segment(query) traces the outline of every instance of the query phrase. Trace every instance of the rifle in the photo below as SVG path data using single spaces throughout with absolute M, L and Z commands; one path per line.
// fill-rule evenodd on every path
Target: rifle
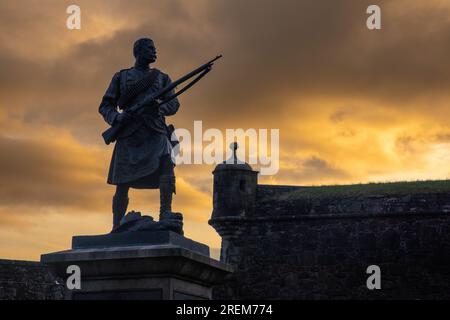
M 136 112 L 147 105 L 151 104 L 152 107 L 156 107 L 172 100 L 186 91 L 198 82 L 202 78 L 211 71 L 214 62 L 222 57 L 222 55 L 218 55 L 213 59 L 197 68 L 174 82 L 161 89 L 153 95 L 146 98 L 140 103 L 134 105 L 127 109 L 125 112 L 132 114 Z M 127 124 L 118 123 L 105 130 L 102 134 L 104 141 L 108 145 L 112 142 L 116 141 L 117 137 L 120 132 Z M 179 85 L 194 77 L 194 76 L 198 76 L 177 92 L 161 101 L 156 101 L 163 97 L 168 93 L 175 89 Z

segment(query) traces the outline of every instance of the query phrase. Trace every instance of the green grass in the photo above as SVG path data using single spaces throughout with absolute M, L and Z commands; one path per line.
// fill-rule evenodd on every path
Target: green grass
M 370 183 L 364 184 L 342 185 L 318 186 L 305 187 L 282 195 L 277 198 L 277 200 L 302 199 L 338 198 L 357 197 L 396 195 L 422 194 L 427 193 L 435 193 L 450 192 L 450 180 L 437 180 L 433 181 L 394 182 L 382 183 Z

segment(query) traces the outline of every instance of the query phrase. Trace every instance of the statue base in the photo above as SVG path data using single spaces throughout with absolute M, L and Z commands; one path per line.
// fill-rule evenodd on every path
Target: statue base
M 158 245 L 169 244 L 190 250 L 206 256 L 210 256 L 209 247 L 201 243 L 192 240 L 172 231 L 131 231 L 133 232 L 111 233 L 102 235 L 84 236 L 74 236 L 72 239 L 72 248 L 75 249 L 98 248 L 104 248 L 143 245 Z
M 170 231 L 159 231 L 155 232 L 134 232 L 93 236 L 79 236 L 73 237 L 73 249 L 69 250 L 41 255 L 41 262 L 51 266 L 57 275 L 65 280 L 71 275 L 66 273 L 69 265 L 77 265 L 81 272 L 81 289 L 67 290 L 66 299 L 80 300 L 164 300 L 211 299 L 213 286 L 221 283 L 226 276 L 232 272 L 232 267 L 209 257 L 209 250 L 207 246 Z

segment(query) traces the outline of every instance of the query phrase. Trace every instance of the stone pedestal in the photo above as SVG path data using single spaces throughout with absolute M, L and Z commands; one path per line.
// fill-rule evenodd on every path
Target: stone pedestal
M 68 266 L 73 265 L 79 266 L 81 270 L 81 290 L 68 290 L 67 299 L 79 300 L 106 299 L 124 300 L 129 299 L 171 300 L 186 299 L 211 299 L 212 286 L 220 283 L 226 275 L 232 272 L 232 267 L 209 257 L 209 247 L 169 231 L 159 231 L 157 232 L 134 232 L 73 238 L 73 249 L 59 252 L 41 255 L 41 262 L 51 266 L 59 277 L 66 279 L 68 275 L 66 271 Z

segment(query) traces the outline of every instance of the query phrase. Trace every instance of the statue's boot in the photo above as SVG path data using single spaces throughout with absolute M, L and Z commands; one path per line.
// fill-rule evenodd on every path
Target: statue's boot
M 175 176 L 171 175 L 161 175 L 160 178 L 159 188 L 160 190 L 160 214 L 159 216 L 160 220 L 171 219 L 182 219 L 181 214 L 172 212 L 172 195 L 176 192 L 175 187 Z
M 122 196 L 114 195 L 112 204 L 113 220 L 113 227 L 112 231 L 114 231 L 120 224 L 121 219 L 122 219 L 126 212 L 128 206 L 129 200 L 130 199 L 126 196 Z

